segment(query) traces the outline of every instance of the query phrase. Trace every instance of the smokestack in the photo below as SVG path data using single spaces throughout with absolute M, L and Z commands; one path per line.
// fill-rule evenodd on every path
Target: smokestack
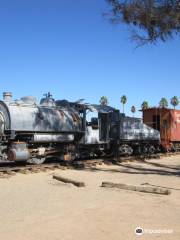
M 4 92 L 3 95 L 3 100 L 6 102 L 11 102 L 12 100 L 12 93 L 10 92 Z

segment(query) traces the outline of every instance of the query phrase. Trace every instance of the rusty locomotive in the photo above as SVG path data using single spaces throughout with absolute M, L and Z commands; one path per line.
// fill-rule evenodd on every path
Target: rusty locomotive
M 38 104 L 35 97 L 30 96 L 21 98 L 20 100 L 12 100 L 12 94 L 7 92 L 3 94 L 3 99 L 0 103 L 0 158 L 4 160 L 19 162 L 18 161 L 28 162 L 36 164 L 42 163 L 49 157 L 55 156 L 61 160 L 72 160 L 86 156 L 100 156 L 110 154 L 130 155 L 136 153 L 151 153 L 159 150 L 160 135 L 158 131 L 142 123 L 141 119 L 127 117 L 115 109 L 109 106 L 92 105 L 79 102 L 70 102 L 66 100 L 59 100 L 55 101 L 49 92 Z M 97 111 L 98 118 L 92 118 L 89 122 L 87 119 L 87 111 Z

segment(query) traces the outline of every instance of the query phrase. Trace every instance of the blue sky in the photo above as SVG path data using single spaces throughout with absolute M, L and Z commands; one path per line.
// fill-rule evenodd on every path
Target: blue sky
M 97 103 L 102 95 L 108 96 L 110 104 L 122 110 L 120 102 L 120 96 L 126 94 L 128 98 L 128 103 L 126 107 L 127 114 L 132 105 L 135 105 L 138 110 L 143 100 L 148 100 L 151 105 L 157 105 L 161 97 L 166 97 L 169 99 L 175 95 L 180 96 L 180 62 L 179 58 L 180 54 L 180 43 L 178 38 L 168 42 L 145 46 L 135 50 L 136 44 L 131 42 L 128 26 L 112 25 L 101 15 L 109 9 L 105 0 L 23 0 L 0 0 L 0 86 L 1 92 L 6 91 L 12 91 L 15 99 L 27 95 L 34 95 L 40 99 L 43 93 L 51 91 L 56 99 L 63 99 L 76 100 L 80 98 L 85 98 L 87 102 Z

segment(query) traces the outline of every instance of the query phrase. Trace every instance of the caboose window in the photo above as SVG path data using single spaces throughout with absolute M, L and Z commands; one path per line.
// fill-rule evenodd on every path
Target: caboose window
M 160 131 L 160 115 L 153 115 L 153 128 L 159 131 Z
M 167 129 L 168 128 L 168 124 L 167 120 L 163 120 L 163 128 Z

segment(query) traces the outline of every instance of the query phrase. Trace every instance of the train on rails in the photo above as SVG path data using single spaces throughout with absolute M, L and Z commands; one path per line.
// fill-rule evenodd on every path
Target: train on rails
M 43 163 L 47 158 L 56 157 L 64 161 L 71 161 L 75 159 L 93 156 L 104 156 L 142 154 L 153 153 L 161 151 L 162 147 L 160 135 L 160 131 L 152 126 L 144 123 L 140 118 L 128 117 L 121 113 L 116 109 L 112 107 L 92 104 L 85 104 L 80 101 L 74 102 L 70 102 L 66 100 L 54 100 L 49 92 L 43 99 L 38 103 L 35 97 L 29 96 L 14 101 L 10 92 L 4 92 L 3 99 L 0 103 L 0 158 L 9 161 L 20 162 L 28 162 L 36 164 Z M 87 115 L 89 111 L 95 111 L 98 117 L 92 117 L 88 122 Z

